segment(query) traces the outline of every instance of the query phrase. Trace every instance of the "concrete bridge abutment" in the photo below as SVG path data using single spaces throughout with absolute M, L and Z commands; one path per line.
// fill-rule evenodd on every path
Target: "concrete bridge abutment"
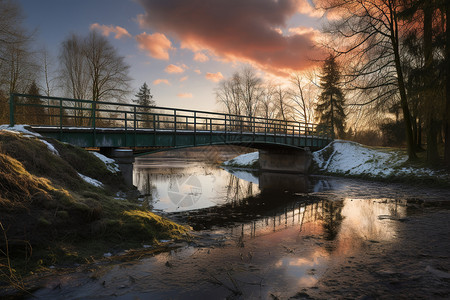
M 269 149 L 259 150 L 259 162 L 261 170 L 266 171 L 274 172 L 291 173 L 300 173 L 304 174 L 308 173 L 312 160 L 312 156 L 308 147 L 303 149 Z
M 132 149 L 126 149 L 104 148 L 100 148 L 100 152 L 106 156 L 115 160 L 118 165 L 124 179 L 127 185 L 133 186 L 133 164 L 135 160 Z

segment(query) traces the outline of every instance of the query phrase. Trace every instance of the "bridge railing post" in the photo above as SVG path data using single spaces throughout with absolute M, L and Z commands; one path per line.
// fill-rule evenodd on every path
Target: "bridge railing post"
M 137 115 L 136 106 L 134 106 L 133 109 L 133 133 L 134 131 L 133 145 L 136 146 L 136 139 L 137 131 L 136 133 L 137 127 Z
M 15 107 L 14 98 L 15 98 L 13 94 L 11 92 L 9 101 L 10 107 L 10 125 L 11 127 L 15 125 Z
M 60 134 L 62 134 L 63 117 L 63 104 L 62 99 L 59 99 L 59 120 Z
M 153 131 L 156 131 L 156 117 L 154 114 L 152 120 L 153 118 L 152 122 L 153 120 Z
M 178 110 L 174 109 L 174 133 L 173 142 L 173 146 L 176 147 L 176 140 L 177 124 L 177 111 Z
M 227 116 L 225 113 L 224 118 L 224 142 L 228 141 L 227 140 Z
M 137 118 L 136 107 L 133 107 L 133 128 L 135 132 L 137 128 Z
M 209 118 L 210 128 L 210 144 L 212 144 L 212 118 Z
M 265 118 L 264 131 L 264 142 L 268 141 L 267 140 L 267 134 L 268 124 L 268 120 L 269 119 Z
M 197 115 L 196 117 L 197 112 L 195 110 L 194 112 L 194 146 L 198 145 L 197 144 L 196 138 L 197 124 Z

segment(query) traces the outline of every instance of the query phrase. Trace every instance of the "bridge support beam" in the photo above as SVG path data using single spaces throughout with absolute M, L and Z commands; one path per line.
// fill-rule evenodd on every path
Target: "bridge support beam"
M 312 156 L 309 148 L 304 148 L 306 149 L 301 150 L 279 149 L 259 150 L 259 160 L 260 166 L 263 171 L 279 172 L 288 173 L 300 173 L 307 174 L 312 161 Z
M 132 186 L 133 184 L 133 164 L 135 160 L 132 149 L 121 149 L 105 148 L 101 148 L 101 152 L 105 155 L 115 160 L 119 167 L 121 171 L 123 177 L 127 185 Z

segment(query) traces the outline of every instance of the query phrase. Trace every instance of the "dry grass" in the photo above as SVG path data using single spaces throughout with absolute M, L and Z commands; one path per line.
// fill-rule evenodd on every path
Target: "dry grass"
M 19 290 L 24 288 L 21 277 L 40 270 L 46 270 L 49 265 L 85 262 L 88 257 L 98 257 L 114 248 L 128 249 L 144 244 L 152 244 L 161 239 L 178 239 L 187 233 L 185 228 L 150 212 L 144 210 L 136 203 L 131 200 L 117 200 L 112 196 L 116 190 L 126 186 L 120 175 L 110 173 L 99 159 L 85 150 L 50 140 L 60 154 L 59 157 L 48 150 L 47 146 L 36 138 L 30 138 L 17 134 L 0 131 L 0 218 L 3 232 L 0 236 L 0 291 L 6 286 Z M 83 181 L 77 173 L 83 174 L 106 183 L 106 189 L 98 188 Z

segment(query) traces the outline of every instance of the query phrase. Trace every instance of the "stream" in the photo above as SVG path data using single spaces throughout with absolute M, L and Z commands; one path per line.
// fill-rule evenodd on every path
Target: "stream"
M 207 159 L 213 154 L 193 151 L 190 155 L 182 153 L 148 156 L 137 159 L 134 168 L 134 183 L 143 195 L 140 199 L 144 207 L 192 228 L 193 241 L 172 243 L 172 250 L 132 261 L 105 263 L 91 271 L 76 272 L 48 279 L 46 286 L 32 294 L 39 299 L 329 299 L 428 298 L 449 299 L 450 292 L 450 190 L 342 178 L 271 173 L 254 173 L 241 170 L 225 170 Z M 231 158 L 233 153 L 220 153 L 220 161 Z

